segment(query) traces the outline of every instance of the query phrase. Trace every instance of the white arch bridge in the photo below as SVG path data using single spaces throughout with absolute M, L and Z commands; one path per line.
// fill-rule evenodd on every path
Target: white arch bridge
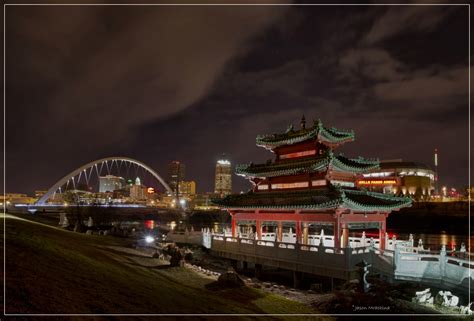
M 39 206 L 46 205 L 47 200 L 56 193 L 62 191 L 62 187 L 66 185 L 66 189 L 70 184 L 74 187 L 81 181 L 81 177 L 88 184 L 94 172 L 96 173 L 99 178 L 103 170 L 110 174 L 114 167 L 119 171 L 124 166 L 126 170 L 135 165 L 137 169 L 141 168 L 150 174 L 165 188 L 167 192 L 172 193 L 171 189 L 168 185 L 157 172 L 147 165 L 135 159 L 126 157 L 107 157 L 90 162 L 80 167 L 69 173 L 54 184 L 34 205 Z

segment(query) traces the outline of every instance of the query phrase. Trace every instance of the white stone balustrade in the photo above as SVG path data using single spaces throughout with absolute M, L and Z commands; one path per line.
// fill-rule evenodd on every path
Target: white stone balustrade
M 379 268 L 380 262 L 385 262 L 390 268 L 388 272 L 392 275 L 394 279 L 418 281 L 422 280 L 442 285 L 459 286 L 467 288 L 469 280 L 473 281 L 471 275 L 474 265 L 468 259 L 471 254 L 467 252 L 464 243 L 459 252 L 453 251 L 447 251 L 444 245 L 439 253 L 425 249 L 421 239 L 415 248 L 412 234 L 408 240 L 398 240 L 394 238 L 386 240 L 386 248 L 383 252 L 379 248 L 379 239 L 367 238 L 364 232 L 361 237 L 349 237 L 349 248 L 334 249 L 334 236 L 324 236 L 324 232 L 319 235 L 308 235 L 308 244 L 296 244 L 296 234 L 290 232 L 282 242 L 277 242 L 275 233 L 262 233 L 262 240 L 256 240 L 252 238 L 237 238 L 222 234 L 218 235 L 211 233 L 209 229 L 202 230 L 203 246 L 211 248 L 214 242 L 223 242 L 228 245 L 233 244 L 232 249 L 237 250 L 236 246 L 245 245 L 255 247 L 272 249 L 295 250 L 305 253 L 346 255 L 351 255 L 355 258 L 360 255 L 366 255 L 371 252 L 378 257 L 386 259 L 377 263 L 377 259 L 372 262 L 374 270 Z

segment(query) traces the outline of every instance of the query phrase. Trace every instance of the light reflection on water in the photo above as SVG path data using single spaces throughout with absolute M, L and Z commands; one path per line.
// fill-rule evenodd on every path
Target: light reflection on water
M 173 221 L 166 223 L 167 227 L 172 231 L 174 231 L 175 230 L 177 225 L 176 221 Z
M 422 239 L 425 248 L 429 247 L 433 250 L 439 250 L 444 244 L 448 249 L 452 249 L 455 247 L 458 251 L 462 243 L 464 243 L 467 249 L 468 245 L 469 235 L 448 234 L 444 233 L 435 234 L 427 233 L 414 233 L 413 236 L 415 241 L 415 245 L 417 245 L 419 239 Z M 408 239 L 410 234 L 398 231 L 397 232 L 397 239 Z M 471 234 L 470 240 L 472 245 L 474 240 L 474 236 Z

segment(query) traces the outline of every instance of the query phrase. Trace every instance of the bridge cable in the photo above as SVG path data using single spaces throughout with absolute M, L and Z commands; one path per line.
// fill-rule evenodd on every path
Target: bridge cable
M 104 164 L 104 160 L 101 164 L 99 172 L 99 177 L 102 173 L 103 166 Z
M 77 185 L 78 184 L 79 185 L 81 177 L 83 171 L 80 171 L 78 177 Z
M 110 169 L 108 165 L 108 161 L 105 161 L 105 163 L 107 170 L 108 175 L 110 175 Z

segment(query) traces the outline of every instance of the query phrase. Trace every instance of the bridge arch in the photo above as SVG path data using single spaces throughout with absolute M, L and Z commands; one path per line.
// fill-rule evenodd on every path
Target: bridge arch
M 90 162 L 82 166 L 71 172 L 56 182 L 34 205 L 45 205 L 46 201 L 62 186 L 68 182 L 68 180 L 73 179 L 75 176 L 80 174 L 88 169 L 91 169 L 99 164 L 106 163 L 110 161 L 125 161 L 140 166 L 148 172 L 158 180 L 163 187 L 171 194 L 173 193 L 172 189 L 169 186 L 161 177 L 159 174 L 150 167 L 143 163 L 135 159 L 126 157 L 107 157 Z

